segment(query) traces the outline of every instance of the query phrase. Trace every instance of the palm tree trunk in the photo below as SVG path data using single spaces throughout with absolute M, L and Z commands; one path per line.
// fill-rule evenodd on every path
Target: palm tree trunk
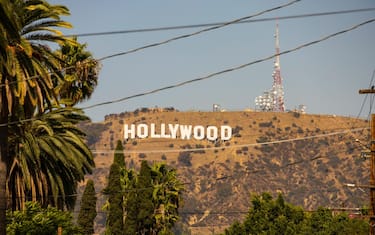
M 8 142 L 8 126 L 6 125 L 1 126 L 3 124 L 8 122 L 8 114 L 7 116 L 8 105 L 6 101 L 5 92 L 0 92 L 2 104 L 0 111 L 0 231 L 0 235 L 6 235 L 6 220 L 7 200 L 8 202 L 6 190 L 7 176 L 7 172 L 8 152 L 7 148 Z
M 0 235 L 6 235 L 6 216 L 7 202 L 6 189 L 7 167 L 6 161 L 7 157 L 7 134 L 8 130 L 7 126 L 1 126 L 0 129 Z M 2 120 L 1 117 L 0 120 Z

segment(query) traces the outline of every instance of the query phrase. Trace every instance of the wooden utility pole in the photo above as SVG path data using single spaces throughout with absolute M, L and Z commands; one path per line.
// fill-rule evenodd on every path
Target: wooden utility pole
M 375 114 L 371 114 L 371 138 L 370 149 L 371 153 L 370 174 L 370 201 L 371 205 L 370 216 L 370 233 L 371 235 L 375 235 Z M 372 87 L 371 89 L 367 89 L 359 90 L 359 94 L 375 94 L 375 89 Z

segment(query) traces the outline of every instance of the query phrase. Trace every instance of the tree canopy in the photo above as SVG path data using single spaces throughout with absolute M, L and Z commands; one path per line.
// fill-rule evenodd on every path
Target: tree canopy
M 80 110 L 71 108 L 77 103 L 90 97 L 97 84 L 98 64 L 85 49 L 85 45 L 81 45 L 74 39 L 65 36 L 59 31 L 63 28 L 72 28 L 71 24 L 62 20 L 62 16 L 69 15 L 69 10 L 63 5 L 53 5 L 44 0 L 29 1 L 19 0 L 0 0 L 0 87 L 0 154 L 0 208 L 9 208 L 16 209 L 23 208 L 27 200 L 40 201 L 44 207 L 49 204 L 64 208 L 72 208 L 76 191 L 77 182 L 83 179 L 84 174 L 89 173 L 94 165 L 91 154 L 83 140 L 85 134 L 75 127 L 78 122 L 87 119 Z M 5 210 L 0 210 L 0 234 L 5 234 Z M 61 47 L 57 50 L 53 50 L 54 46 Z
M 109 171 L 108 182 L 107 187 L 103 191 L 108 197 L 106 208 L 108 212 L 106 222 L 106 234 L 123 234 L 124 232 L 124 189 L 125 187 L 123 179 L 123 174 L 125 170 L 125 163 L 122 143 L 118 140 L 114 155 L 114 159 Z
M 89 179 L 87 182 L 85 189 L 82 196 L 80 207 L 80 211 L 77 219 L 77 223 L 81 232 L 85 234 L 89 235 L 94 233 L 94 220 L 97 214 L 96 207 L 96 203 L 97 199 L 93 180 Z
M 273 199 L 269 193 L 263 193 L 260 195 L 253 195 L 251 199 L 252 205 L 246 217 L 242 223 L 238 221 L 234 222 L 229 228 L 225 230 L 225 235 L 258 234 L 332 234 L 345 234 L 349 235 L 354 234 L 368 234 L 369 228 L 367 221 L 360 219 L 349 219 L 348 215 L 344 213 L 333 215 L 331 210 L 324 208 L 320 208 L 316 211 L 310 213 L 304 212 L 302 208 L 285 202 L 281 194 L 278 195 L 277 199 Z
M 8 221 L 7 230 L 7 234 L 12 235 L 25 235 L 30 234 L 47 235 L 56 234 L 60 226 L 63 235 L 81 234 L 77 228 L 73 223 L 73 218 L 71 213 L 69 212 L 58 210 L 57 208 L 53 207 L 42 208 L 39 203 L 35 202 L 26 202 L 24 210 L 20 211 L 8 211 L 7 217 Z

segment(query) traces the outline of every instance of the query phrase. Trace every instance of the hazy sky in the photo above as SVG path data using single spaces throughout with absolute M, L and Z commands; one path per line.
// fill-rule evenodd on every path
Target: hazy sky
M 103 60 L 98 86 L 90 100 L 80 105 L 82 107 L 129 96 L 204 76 L 270 56 L 275 53 L 275 44 L 274 37 L 276 21 L 264 21 L 231 25 L 223 28 L 134 53 Z M 286 109 L 294 109 L 300 104 L 306 105 L 308 114 L 329 114 L 357 116 L 365 95 L 358 95 L 358 90 L 369 86 L 375 66 L 375 21 L 357 29 L 303 49 L 281 56 L 281 71 L 284 86 Z M 151 1 L 139 0 L 135 1 L 71 0 L 55 0 L 50 3 L 58 3 L 67 6 L 71 12 L 71 16 L 64 18 L 75 26 L 72 30 L 63 31 L 67 34 L 77 34 L 208 23 L 225 22 L 251 15 L 286 3 L 289 1 L 239 0 L 234 1 L 212 0 L 193 0 L 185 1 L 167 0 Z M 255 107 L 254 98 L 272 87 L 273 59 L 235 71 L 227 73 L 202 81 L 113 104 L 101 106 L 85 110 L 93 121 L 102 121 L 106 114 L 130 111 L 143 107 L 173 107 L 181 111 L 192 110 L 210 111 L 214 103 L 229 111 L 237 111 Z M 288 50 L 350 27 L 375 17 L 375 10 L 357 13 L 279 20 L 280 44 L 280 51 Z M 77 38 L 82 43 L 87 43 L 89 49 L 97 59 L 200 30 L 204 28 L 190 28 L 188 29 L 96 36 Z M 375 0 L 303 0 L 290 6 L 253 18 L 257 19 L 368 8 L 375 8 Z M 368 98 L 361 117 L 367 117 L 370 107 Z

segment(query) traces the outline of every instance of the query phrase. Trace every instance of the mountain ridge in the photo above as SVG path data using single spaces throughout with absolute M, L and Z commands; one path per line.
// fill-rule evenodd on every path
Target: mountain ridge
M 359 143 L 368 141 L 368 122 L 362 119 L 325 115 L 302 114 L 297 112 L 274 113 L 270 112 L 241 111 L 235 112 L 180 112 L 172 108 L 162 109 L 153 109 L 144 108 L 131 112 L 107 115 L 102 123 L 86 123 L 81 126 L 88 135 L 87 141 L 95 156 L 96 168 L 89 178 L 93 178 L 98 192 L 105 186 L 109 167 L 113 159 L 113 150 L 117 140 L 123 141 L 126 164 L 128 168 L 138 168 L 140 160 L 147 160 L 151 162 L 164 162 L 176 168 L 180 178 L 185 184 L 184 205 L 180 210 L 182 221 L 190 227 L 194 234 L 204 234 L 203 229 L 214 228 L 219 232 L 236 220 L 240 220 L 245 216 L 250 204 L 250 194 L 268 192 L 274 195 L 281 193 L 288 202 L 301 206 L 306 210 L 315 210 L 318 206 L 333 207 L 362 207 L 368 205 L 368 195 L 360 190 L 344 187 L 345 183 L 366 183 L 369 179 L 369 162 L 360 158 L 362 147 Z M 190 139 L 146 138 L 124 139 L 124 123 L 131 124 L 154 124 L 168 123 L 185 125 L 214 126 L 229 125 L 232 129 L 231 140 L 218 141 Z M 105 220 L 102 212 L 97 220 L 98 227 Z M 105 198 L 100 198 L 98 208 L 100 208 Z

